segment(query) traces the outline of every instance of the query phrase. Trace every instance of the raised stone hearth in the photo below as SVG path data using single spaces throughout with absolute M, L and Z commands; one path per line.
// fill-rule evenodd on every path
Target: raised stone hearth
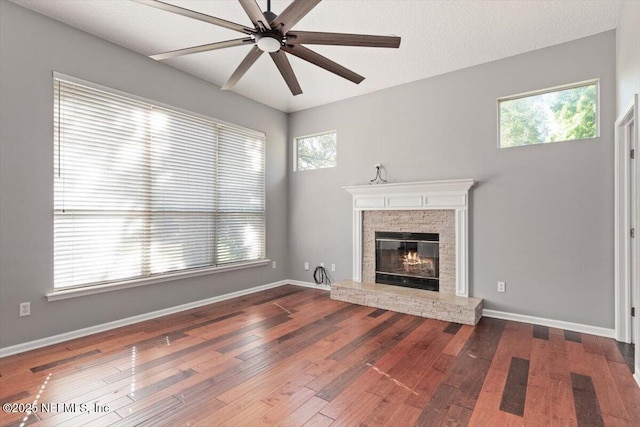
M 464 324 L 475 325 L 480 319 L 482 315 L 482 299 L 470 297 L 458 297 L 453 295 L 417 289 L 374 283 L 347 281 L 342 281 L 331 285 L 331 299 L 378 308 L 424 317 Z

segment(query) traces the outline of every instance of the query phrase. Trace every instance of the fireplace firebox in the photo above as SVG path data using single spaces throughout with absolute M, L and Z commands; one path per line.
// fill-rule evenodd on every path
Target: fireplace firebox
M 439 233 L 375 232 L 376 274 L 376 282 L 380 283 L 435 291 L 439 291 Z

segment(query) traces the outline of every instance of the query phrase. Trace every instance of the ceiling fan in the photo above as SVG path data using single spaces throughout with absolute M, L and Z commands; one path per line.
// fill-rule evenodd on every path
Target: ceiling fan
M 278 16 L 271 11 L 271 0 L 267 1 L 267 10 L 263 13 L 255 0 L 238 0 L 253 24 L 253 28 L 156 0 L 132 0 L 139 3 L 209 23 L 245 34 L 245 37 L 197 46 L 151 55 L 150 57 L 157 60 L 163 60 L 189 54 L 245 45 L 253 46 L 245 58 L 222 86 L 223 91 L 232 89 L 263 52 L 268 52 L 293 95 L 298 95 L 303 93 L 285 52 L 298 57 L 337 75 L 358 84 L 365 78 L 304 46 L 308 44 L 399 48 L 401 37 L 337 33 L 300 31 L 291 31 L 292 27 L 317 5 L 322 0 L 293 0 L 285 10 Z

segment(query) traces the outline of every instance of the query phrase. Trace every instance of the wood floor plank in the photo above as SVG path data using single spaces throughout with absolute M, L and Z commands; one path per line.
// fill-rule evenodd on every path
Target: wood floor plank
M 591 377 L 583 375 L 572 373 L 571 378 L 577 421 L 579 426 L 604 426 L 604 422 L 595 390 Z
M 635 345 L 631 344 L 615 341 L 617 347 L 629 368 L 632 373 L 635 371 L 635 362 L 634 358 L 635 350 Z
M 529 360 L 513 357 L 510 366 L 500 405 L 500 410 L 516 415 L 520 416 L 524 415 L 529 369 Z
M 576 416 L 574 399 L 571 382 L 549 378 L 549 385 L 547 389 L 550 393 L 550 409 L 551 425 L 566 426 L 577 426 L 578 422 Z
M 122 418 L 119 422 L 112 424 L 113 427 L 128 426 L 137 425 L 142 423 L 148 419 L 155 416 L 159 416 L 182 404 L 179 400 L 173 396 L 170 396 L 152 405 L 146 407 L 138 411 L 133 411 L 122 409 L 117 412 Z
M 424 337 L 423 341 L 417 342 L 415 346 L 388 371 L 388 380 L 380 381 L 376 388 L 369 390 L 372 392 L 383 396 L 399 388 L 405 388 L 414 389 L 417 385 L 425 373 L 427 372 L 443 353 L 443 349 L 448 345 L 452 338 L 452 334 L 440 333 L 440 328 L 435 328 L 430 330 Z M 412 352 L 417 349 L 416 353 Z
M 192 369 L 188 369 L 177 373 L 161 380 L 138 389 L 128 395 L 133 400 L 139 400 L 144 398 L 155 393 L 160 390 L 177 383 L 198 373 Z
M 285 418 L 296 411 L 301 406 L 315 395 L 315 391 L 305 387 L 301 387 L 293 392 L 287 392 L 287 399 L 274 400 L 268 401 L 266 398 L 264 401 L 272 406 L 262 417 L 255 422 L 252 423 L 253 426 L 262 426 L 266 427 L 270 426 L 277 425 L 280 420 Z
M 317 413 L 312 417 L 308 421 L 304 423 L 304 427 L 326 427 L 331 425 L 334 421 L 334 420 L 319 413 Z M 293 424 L 288 423 L 280 425 L 298 426 L 303 424 Z
M 471 416 L 473 411 L 467 408 L 452 404 L 447 412 L 445 419 L 440 426 L 449 427 L 466 426 L 469 424 Z
M 268 411 L 273 410 L 271 406 L 259 400 L 254 402 L 244 410 L 236 414 L 223 423 L 215 422 L 215 425 L 223 427 L 232 427 L 254 425 L 257 420 L 265 415 Z M 207 425 L 211 425 L 215 418 L 208 421 Z
M 614 417 L 629 420 L 629 415 L 624 404 L 609 368 L 608 359 L 601 355 L 590 353 L 585 356 L 590 369 L 590 378 L 597 394 L 597 400 L 602 414 L 610 415 Z
M 338 361 L 342 360 L 352 353 L 356 349 L 382 332 L 387 329 L 400 320 L 403 316 L 397 312 L 390 318 L 386 320 L 360 336 L 348 344 L 339 349 L 329 356 L 329 358 Z
M 580 343 L 574 342 L 567 342 L 566 345 L 567 358 L 570 368 L 571 372 L 572 372 L 584 375 L 590 375 L 591 369 L 587 361 L 587 354 L 584 350 L 584 346 Z
M 428 345 L 442 331 L 441 322 L 433 321 L 432 319 L 428 319 L 414 331 L 403 340 L 397 344 L 394 348 L 378 360 L 375 365 L 376 368 L 384 372 L 390 371 L 400 360 L 406 356 L 406 353 L 410 351 L 419 340 Z
M 570 341 L 578 343 L 582 343 L 582 337 L 580 333 L 572 331 L 565 330 L 564 333 L 564 337 L 566 341 Z
M 352 426 L 359 425 L 361 420 L 365 418 L 381 400 L 381 397 L 367 392 L 364 392 L 362 397 L 351 405 L 350 410 L 346 413 L 340 415 L 331 426 Z
M 455 335 L 460 329 L 463 325 L 462 324 L 454 323 L 450 323 L 444 330 L 445 333 L 447 333 Z
M 549 328 L 545 326 L 538 325 L 534 325 L 533 333 L 533 337 L 538 339 L 547 340 L 549 339 Z
M 476 405 L 469 423 L 470 426 L 487 426 L 491 425 L 496 426 L 500 425 L 502 414 L 499 408 L 503 392 L 507 377 L 507 372 L 496 369 L 489 369 L 477 401 Z
M 585 352 L 592 353 L 603 354 L 600 345 L 598 341 L 598 337 L 591 335 L 587 334 L 583 334 L 582 338 L 582 342 Z
M 413 319 L 411 323 L 389 339 L 385 340 L 383 344 L 365 354 L 363 358 L 362 363 L 354 365 L 322 389 L 318 391 L 317 396 L 326 400 L 331 401 L 339 394 L 372 366 L 383 356 L 391 350 L 397 343 L 401 341 L 422 323 L 424 319 Z
M 296 379 L 302 378 L 306 380 L 306 377 L 302 376 L 310 366 L 314 365 L 310 362 L 303 358 L 294 360 L 290 360 L 286 367 L 278 369 L 265 369 L 257 375 L 250 377 L 246 381 L 238 382 L 236 386 L 230 388 L 222 393 L 218 394 L 217 398 L 226 403 L 230 403 L 236 401 L 244 396 L 250 396 L 250 398 L 259 398 L 266 395 L 265 399 L 269 398 L 270 394 L 282 386 L 287 384 L 287 380 L 293 378 L 294 384 Z M 218 381 L 220 377 L 216 376 L 214 380 Z
M 454 356 L 458 355 L 473 332 L 474 328 L 469 325 L 463 325 L 461 329 L 456 333 L 454 337 L 447 345 L 443 351 L 443 353 L 448 354 Z
M 387 312 L 387 310 L 383 309 L 376 309 L 367 316 L 371 317 L 376 318 Z
M 633 378 L 629 376 L 624 364 L 612 361 L 608 361 L 609 368 L 618 391 L 623 401 L 630 420 L 640 420 L 640 388 L 635 382 Z
M 531 355 L 531 346 L 533 341 L 532 336 L 532 325 L 518 324 L 518 329 L 505 329 L 492 360 L 491 367 L 497 369 L 508 371 L 510 368 L 513 357 L 529 360 Z
M 292 413 L 278 422 L 278 426 L 283 427 L 295 427 L 303 425 L 311 427 L 312 426 L 325 426 L 331 424 L 334 420 L 320 413 L 320 412 L 328 403 L 328 402 L 316 396 L 314 396 L 300 406 Z
M 566 347 L 567 343 L 564 338 L 564 334 L 558 334 L 557 331 L 550 330 L 548 361 L 548 374 L 550 378 L 568 383 L 570 382 L 570 375 L 569 366 Z
M 440 426 L 445 420 L 450 407 L 457 391 L 456 387 L 443 383 L 441 383 L 436 389 L 427 406 L 423 409 L 413 425 L 417 427 Z
M 421 409 L 428 403 L 436 389 L 446 376 L 453 365 L 455 359 L 453 356 L 442 353 L 438 358 L 422 377 L 419 380 L 413 389 L 413 393 L 408 396 L 405 403 L 415 408 Z
M 363 375 L 354 382 L 335 398 L 322 408 L 321 413 L 333 419 L 336 419 L 344 413 L 349 411 L 352 404 L 361 398 L 368 389 L 380 379 L 381 374 L 374 370 L 372 369 L 366 371 Z
M 473 410 L 499 343 L 506 323 L 496 319 L 489 319 L 478 324 L 467 344 L 455 361 L 447 377 L 442 382 L 458 387 L 453 403 Z
M 389 421 L 385 425 L 385 427 L 412 426 L 413 426 L 421 412 L 421 410 L 410 405 L 406 404 L 402 404 L 391 416 Z
M 30 368 L 32 372 L 35 373 L 43 371 L 50 370 L 55 367 L 72 362 L 74 362 L 80 359 L 85 358 L 96 355 L 101 354 L 101 351 L 97 349 L 86 352 L 68 357 L 51 362 L 41 365 Z
M 13 425 L 56 426 L 104 425 L 169 427 L 185 425 L 323 426 L 332 425 L 404 426 L 417 425 L 460 426 L 640 425 L 640 391 L 627 365 L 631 349 L 610 339 L 543 326 L 485 318 L 476 326 L 460 325 L 331 300 L 325 291 L 287 285 L 119 328 L 83 338 L 0 359 L 0 394 L 16 403 L 51 402 L 109 406 L 109 411 L 86 414 L 60 410 L 33 414 L 0 413 L 0 426 Z
M 597 340 L 603 353 L 607 360 L 609 360 L 622 363 L 626 362 L 618 347 L 615 343 L 613 339 L 609 338 L 601 337 L 597 337 Z
M 381 426 L 385 425 L 391 420 L 393 415 L 398 409 L 404 405 L 404 401 L 412 391 L 408 389 L 400 388 L 402 389 L 395 389 L 382 398 L 381 400 L 365 418 L 363 419 L 362 424 L 368 426 Z
M 550 404 L 550 399 L 545 389 L 528 384 L 524 409 L 524 426 L 547 426 L 551 425 Z

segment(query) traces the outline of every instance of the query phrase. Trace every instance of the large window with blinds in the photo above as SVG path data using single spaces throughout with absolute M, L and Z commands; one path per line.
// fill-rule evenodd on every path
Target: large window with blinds
M 122 282 L 190 271 L 204 271 L 218 267 L 265 259 L 265 134 L 159 105 L 93 84 L 56 74 L 54 82 L 54 289 L 81 287 Z

